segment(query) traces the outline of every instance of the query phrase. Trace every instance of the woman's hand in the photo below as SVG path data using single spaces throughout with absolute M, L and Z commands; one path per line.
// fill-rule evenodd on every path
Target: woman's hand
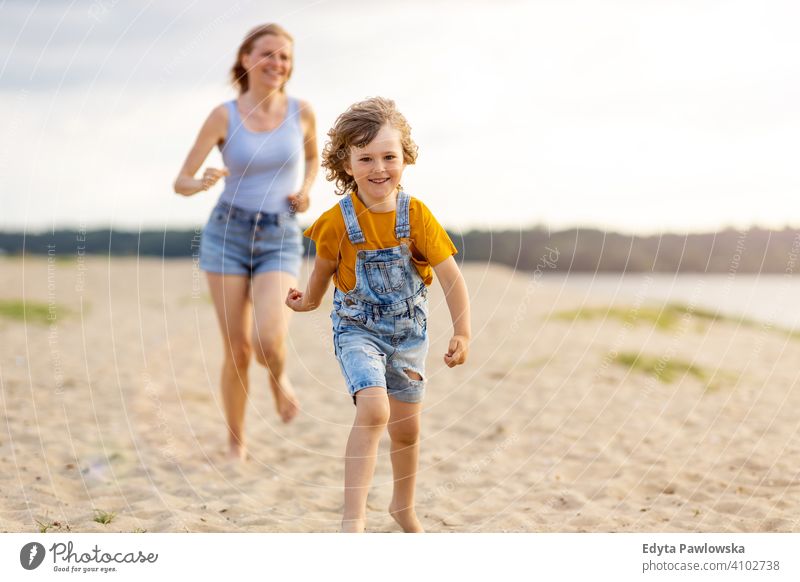
M 285 303 L 289 308 L 296 312 L 303 312 L 312 310 L 314 308 L 309 305 L 303 292 L 294 288 L 290 288 Z
M 448 350 L 444 357 L 444 361 L 447 366 L 451 368 L 464 363 L 467 358 L 469 350 L 469 338 L 461 335 L 455 335 L 450 339 Z
M 206 169 L 201 180 L 201 189 L 205 191 L 212 187 L 222 178 L 231 174 L 227 168 L 224 167 L 220 169 L 212 168 L 206 168 Z
M 309 208 L 310 202 L 308 195 L 301 191 L 287 197 L 291 208 L 291 211 L 295 213 L 305 212 Z
M 214 109 L 206 120 L 173 185 L 174 191 L 178 194 L 185 196 L 191 196 L 212 186 L 223 176 L 229 174 L 226 168 L 219 170 L 208 168 L 200 180 L 195 177 L 211 150 L 226 139 L 228 115 L 225 105 L 220 105 Z

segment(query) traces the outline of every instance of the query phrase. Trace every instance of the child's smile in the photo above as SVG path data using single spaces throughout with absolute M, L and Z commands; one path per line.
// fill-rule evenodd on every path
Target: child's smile
M 400 132 L 389 124 L 384 124 L 370 143 L 363 147 L 352 146 L 346 171 L 354 178 L 358 189 L 357 193 L 362 202 L 373 212 L 389 212 L 396 209 L 396 195 L 405 165 L 404 160 Z

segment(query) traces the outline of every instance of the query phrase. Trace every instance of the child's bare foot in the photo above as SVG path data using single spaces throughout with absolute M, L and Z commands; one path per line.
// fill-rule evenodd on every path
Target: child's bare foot
M 365 519 L 342 519 L 341 532 L 343 533 L 363 533 L 365 528 Z
M 299 403 L 286 374 L 283 374 L 279 382 L 272 379 L 270 383 L 275 400 L 276 408 L 283 422 L 288 423 L 296 416 L 299 410 Z
M 416 515 L 414 507 L 403 507 L 393 502 L 391 503 L 389 509 L 389 513 L 393 518 L 401 527 L 405 533 L 424 533 L 424 530 Z

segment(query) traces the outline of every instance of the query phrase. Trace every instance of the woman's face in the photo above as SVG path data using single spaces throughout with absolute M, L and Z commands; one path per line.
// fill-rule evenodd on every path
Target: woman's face
M 292 71 L 292 42 L 283 37 L 271 34 L 265 34 L 257 39 L 254 43 L 251 51 L 243 55 L 242 64 L 247 71 L 250 86 L 258 85 L 268 89 L 280 89 L 287 83 Z

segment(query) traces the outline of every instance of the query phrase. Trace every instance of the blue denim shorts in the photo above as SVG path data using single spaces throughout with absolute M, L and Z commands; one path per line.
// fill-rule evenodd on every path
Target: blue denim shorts
M 260 273 L 282 271 L 298 276 L 303 250 L 301 230 L 293 213 L 272 214 L 247 211 L 220 201 L 213 210 L 208 222 L 203 230 L 200 247 L 200 269 L 219 274 L 252 276 Z
M 368 387 L 385 387 L 389 396 L 404 402 L 417 403 L 422 401 L 425 389 L 425 361 L 428 351 L 427 318 L 428 309 L 424 291 L 417 298 L 392 305 L 371 305 L 352 300 L 337 289 L 334 294 L 334 301 L 332 315 L 335 353 L 346 381 L 348 390 L 355 400 L 356 392 Z M 406 371 L 416 372 L 422 380 L 413 380 Z

